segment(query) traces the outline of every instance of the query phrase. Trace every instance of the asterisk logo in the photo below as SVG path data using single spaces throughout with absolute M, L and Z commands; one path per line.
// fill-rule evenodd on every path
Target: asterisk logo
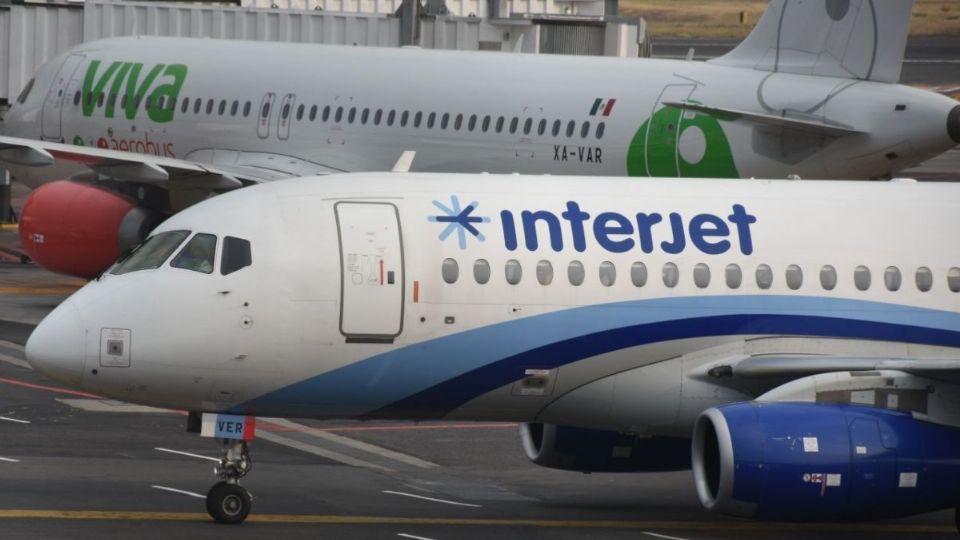
M 466 249 L 467 238 L 466 233 L 468 232 L 480 241 L 485 241 L 485 237 L 473 224 L 490 222 L 490 217 L 472 216 L 471 213 L 480 205 L 475 201 L 462 208 L 458 197 L 454 195 L 450 199 L 451 203 L 449 207 L 437 200 L 433 200 L 433 205 L 441 211 L 444 215 L 429 216 L 428 221 L 448 224 L 437 237 L 442 241 L 447 239 L 456 231 L 458 239 L 458 244 L 461 250 Z

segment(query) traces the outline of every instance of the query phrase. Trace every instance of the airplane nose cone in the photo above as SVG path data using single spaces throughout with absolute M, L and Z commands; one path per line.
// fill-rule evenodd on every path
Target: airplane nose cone
M 31 334 L 26 345 L 26 358 L 33 368 L 55 380 L 70 386 L 79 386 L 84 362 L 86 331 L 81 319 L 79 312 L 71 302 L 67 301 L 59 306 L 44 319 Z
M 948 115 L 947 126 L 948 132 L 952 140 L 956 143 L 960 144 L 960 105 L 954 107 Z

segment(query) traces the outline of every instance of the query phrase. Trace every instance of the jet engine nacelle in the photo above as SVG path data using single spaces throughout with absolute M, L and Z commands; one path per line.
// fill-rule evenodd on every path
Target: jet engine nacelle
M 58 181 L 43 185 L 31 192 L 22 210 L 19 230 L 23 248 L 36 263 L 51 271 L 83 278 L 92 278 L 108 268 L 123 251 L 136 245 L 160 222 L 159 216 L 125 197 L 95 186 L 68 181 Z
M 916 420 L 908 413 L 859 406 L 804 403 L 768 403 L 744 402 L 708 409 L 696 420 L 693 438 L 693 467 L 698 497 L 708 510 L 761 520 L 819 521 L 891 518 L 956 507 L 960 499 L 960 429 Z
M 584 472 L 647 472 L 685 470 L 690 468 L 690 439 L 662 437 L 642 437 L 617 432 L 535 423 L 520 424 L 521 439 L 526 456 L 534 463 L 551 468 Z

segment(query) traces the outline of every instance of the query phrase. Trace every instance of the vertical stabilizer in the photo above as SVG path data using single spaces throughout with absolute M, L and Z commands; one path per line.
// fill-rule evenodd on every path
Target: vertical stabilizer
M 898 82 L 900 75 L 908 33 L 913 0 L 771 0 L 769 6 L 756 26 L 743 42 L 727 55 L 714 59 L 711 63 L 766 71 L 867 80 L 882 82 Z

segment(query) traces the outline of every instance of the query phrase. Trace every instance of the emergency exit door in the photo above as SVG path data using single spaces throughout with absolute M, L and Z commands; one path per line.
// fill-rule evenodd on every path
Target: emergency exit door
M 339 236 L 341 267 L 341 291 L 340 330 L 348 343 L 390 343 L 402 331 L 404 289 L 403 258 L 400 223 L 397 208 L 390 203 L 339 202 L 334 206 Z

